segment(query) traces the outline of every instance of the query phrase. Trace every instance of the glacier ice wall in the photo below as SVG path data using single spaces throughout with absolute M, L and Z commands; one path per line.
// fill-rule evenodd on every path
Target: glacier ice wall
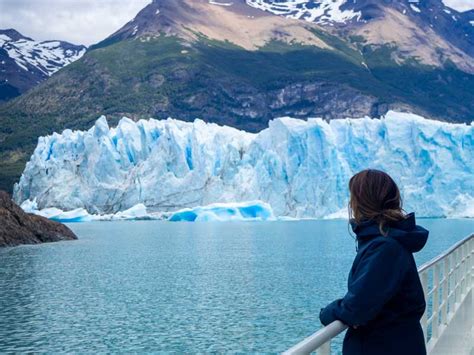
M 38 145 L 14 191 L 14 198 L 18 203 L 36 199 L 39 208 L 55 207 L 64 210 L 84 208 L 91 213 L 116 213 L 143 202 L 151 211 L 170 211 L 214 203 L 259 200 L 269 203 L 277 216 L 310 217 L 340 216 L 347 205 L 347 183 L 352 174 L 368 167 L 381 169 L 390 173 L 400 185 L 404 197 L 406 210 L 415 210 L 419 216 L 434 216 L 473 217 L 474 193 L 474 156 L 473 125 L 444 123 L 405 113 L 389 112 L 384 119 L 361 118 L 326 121 L 315 119 L 305 121 L 282 117 L 271 121 L 269 127 L 257 135 L 196 120 L 193 124 L 172 119 L 159 121 L 151 119 L 134 122 L 124 117 L 116 128 L 110 128 L 102 116 L 89 131 L 66 131 L 39 139 Z

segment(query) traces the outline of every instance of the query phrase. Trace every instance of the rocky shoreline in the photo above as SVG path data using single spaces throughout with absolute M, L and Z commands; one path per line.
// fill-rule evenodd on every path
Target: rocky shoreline
M 8 247 L 26 244 L 36 244 L 60 241 L 74 240 L 78 237 L 67 227 L 60 223 L 52 221 L 40 216 L 26 213 L 17 205 L 12 201 L 10 196 L 7 192 L 0 191 L 0 247 Z

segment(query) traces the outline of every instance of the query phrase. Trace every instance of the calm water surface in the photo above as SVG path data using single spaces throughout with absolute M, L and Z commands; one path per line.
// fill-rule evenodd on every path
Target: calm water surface
M 321 307 L 344 293 L 347 274 L 355 254 L 355 245 L 348 233 L 347 223 L 343 221 L 315 221 L 248 223 L 173 223 L 153 221 L 136 222 L 98 222 L 69 225 L 80 237 L 79 241 L 4 249 L 0 250 L 0 352 L 17 351 L 58 352 L 82 351 L 143 352 L 163 351 L 186 352 L 278 352 L 284 350 L 319 328 L 318 314 Z M 474 220 L 446 220 L 427 219 L 418 221 L 431 231 L 428 245 L 417 256 L 418 264 L 427 261 L 470 233 L 474 232 Z

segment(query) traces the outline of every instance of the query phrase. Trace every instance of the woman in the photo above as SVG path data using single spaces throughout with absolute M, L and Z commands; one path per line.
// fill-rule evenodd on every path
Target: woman
M 381 171 L 369 169 L 360 172 L 351 178 L 349 185 L 350 201 L 351 226 L 357 237 L 357 253 L 348 278 L 348 291 L 344 297 L 333 302 L 320 311 L 320 320 L 324 326 L 338 319 L 349 326 L 343 345 L 343 354 L 410 355 L 426 354 L 424 337 L 420 323 L 426 304 L 416 265 L 412 253 L 420 251 L 427 241 L 428 231 L 416 225 L 414 213 L 404 215 L 398 187 L 389 175 Z

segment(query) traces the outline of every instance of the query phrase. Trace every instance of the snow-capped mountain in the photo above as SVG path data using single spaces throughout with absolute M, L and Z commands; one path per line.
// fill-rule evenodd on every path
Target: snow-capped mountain
M 144 8 L 137 16 L 108 38 L 90 49 L 106 46 L 112 43 L 129 39 L 135 39 L 150 40 L 162 36 L 177 36 L 191 45 L 205 38 L 212 40 L 225 41 L 249 50 L 255 50 L 274 40 L 278 40 L 290 43 L 292 41 L 323 48 L 329 47 L 321 39 L 309 30 L 315 26 L 297 21 L 288 21 L 280 17 L 249 6 L 242 0 L 233 1 L 195 0 L 179 0 L 175 1 L 163 0 L 153 0 L 151 4 Z
M 447 6 L 440 0 L 409 0 L 395 1 L 361 0 L 246 0 L 247 5 L 281 16 L 293 19 L 299 19 L 333 28 L 333 32 L 344 38 L 364 42 L 364 45 L 383 46 L 391 46 L 397 49 L 395 53 L 399 61 L 410 60 L 414 59 L 427 65 L 442 66 L 449 60 L 470 73 L 474 73 L 474 30 L 473 21 L 474 11 L 459 12 Z
M 15 30 L 10 29 L 6 30 L 0 30 L 0 101 L 5 100 L 22 93 L 49 77 L 63 67 L 77 60 L 84 55 L 86 51 L 86 47 L 81 45 L 75 45 L 62 41 L 36 41 L 30 38 L 24 36 Z
M 39 139 L 38 145 L 14 191 L 15 202 L 34 201 L 37 208 L 55 207 L 68 211 L 83 207 L 92 213 L 111 213 L 125 210 L 142 203 L 151 211 L 170 211 L 218 202 L 234 202 L 260 200 L 269 203 L 277 216 L 318 217 L 345 216 L 347 212 L 347 183 L 352 174 L 368 167 L 379 168 L 390 172 L 403 188 L 405 210 L 416 210 L 420 216 L 474 216 L 474 165 L 473 125 L 444 123 L 409 114 L 390 112 L 382 119 L 346 119 L 327 122 L 321 119 L 302 120 L 282 118 L 271 121 L 269 127 L 256 135 L 231 128 L 206 123 L 200 120 L 190 123 L 174 120 L 142 120 L 135 122 L 126 118 L 122 119 L 116 128 L 110 128 L 104 116 L 88 131 L 66 131 Z

